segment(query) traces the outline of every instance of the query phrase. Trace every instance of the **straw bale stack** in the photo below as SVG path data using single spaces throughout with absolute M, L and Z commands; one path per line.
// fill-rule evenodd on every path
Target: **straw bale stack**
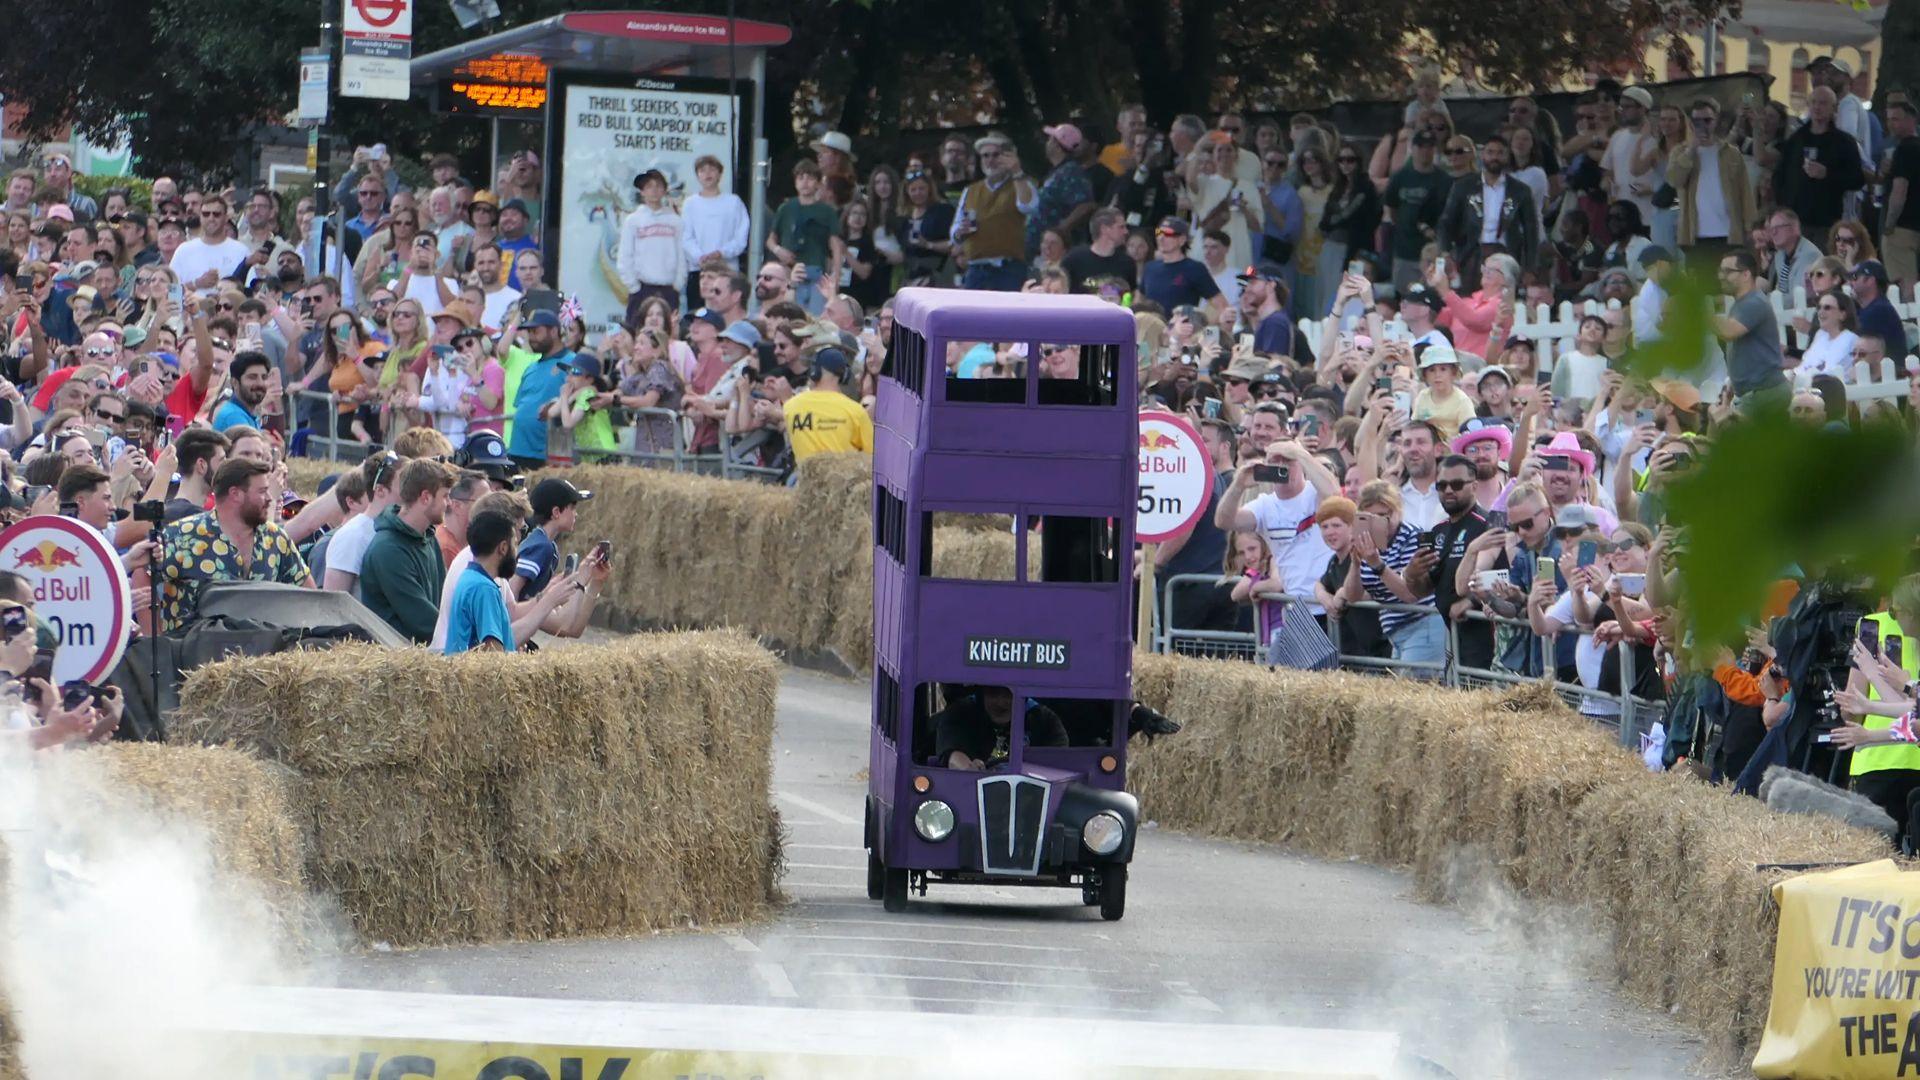
M 311 458 L 287 458 L 286 462 L 288 488 L 310 498 L 314 495 L 320 482 L 327 476 L 354 468 L 355 463 Z
M 1403 680 L 1268 670 L 1242 663 L 1137 655 L 1135 695 L 1187 724 L 1180 736 L 1136 749 L 1129 774 L 1150 818 L 1212 835 L 1293 843 L 1313 853 L 1412 866 L 1420 896 L 1447 900 L 1457 853 L 1467 848 L 1488 852 L 1504 883 L 1533 898 L 1579 905 L 1598 913 L 1611 933 L 1614 974 L 1633 997 L 1674 1012 L 1710 1039 L 1709 1066 L 1737 1064 L 1755 1048 L 1765 1019 L 1777 917 L 1767 890 L 1784 873 L 1755 870 L 1757 863 L 1859 863 L 1889 854 L 1885 837 L 1828 819 L 1784 814 L 1681 775 L 1651 774 L 1606 733 L 1572 713 L 1543 685 L 1522 686 L 1499 693 L 1442 690 Z
M 694 923 L 735 922 L 757 916 L 774 895 L 780 828 L 770 802 L 773 705 L 777 674 L 772 657 L 741 633 L 631 635 L 613 644 L 510 655 L 472 653 L 454 657 L 362 647 L 335 650 L 323 667 L 284 655 L 219 663 L 196 670 L 185 688 L 175 739 L 237 744 L 298 770 L 300 814 L 310 842 L 309 874 L 319 887 L 336 893 L 364 937 L 403 945 L 638 931 Z

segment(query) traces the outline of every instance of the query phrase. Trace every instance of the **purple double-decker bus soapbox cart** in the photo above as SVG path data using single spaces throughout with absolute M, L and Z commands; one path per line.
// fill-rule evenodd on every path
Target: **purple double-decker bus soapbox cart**
M 1126 310 L 1091 297 L 909 289 L 895 300 L 895 331 L 875 407 L 873 720 L 865 824 L 869 895 L 897 913 L 932 883 L 1074 887 L 1109 920 L 1122 918 L 1138 817 L 1136 800 L 1124 790 L 1127 725 L 1131 704 L 1131 598 L 1138 449 L 1134 321 Z M 1013 567 L 984 569 L 939 550 L 947 538 L 966 536 L 967 523 L 1014 537 Z

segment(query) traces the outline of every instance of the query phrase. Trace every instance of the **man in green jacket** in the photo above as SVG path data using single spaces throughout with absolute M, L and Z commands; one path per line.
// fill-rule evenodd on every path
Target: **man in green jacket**
M 399 502 L 382 513 L 375 523 L 375 535 L 366 552 L 359 581 L 360 597 L 369 609 L 402 634 L 421 644 L 432 641 L 445 574 L 445 562 L 434 533 L 444 517 L 455 474 L 444 464 L 433 460 L 415 459 L 401 468 L 397 482 Z

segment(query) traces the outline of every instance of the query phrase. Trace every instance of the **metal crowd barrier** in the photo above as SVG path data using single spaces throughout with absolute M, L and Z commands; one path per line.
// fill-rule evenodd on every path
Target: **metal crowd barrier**
M 1328 620 L 1325 629 L 1345 670 L 1425 678 L 1455 688 L 1480 688 L 1538 683 L 1550 675 L 1531 676 L 1502 667 L 1477 668 L 1460 665 L 1459 623 L 1470 621 L 1491 623 L 1496 631 L 1495 665 L 1502 652 L 1498 635 L 1502 626 L 1539 639 L 1528 622 L 1474 611 L 1461 620 L 1447 622 L 1447 660 L 1443 662 L 1415 662 L 1350 653 L 1342 648 L 1339 620 Z M 1253 633 L 1178 626 L 1174 619 L 1176 591 L 1217 588 L 1223 581 L 1220 575 L 1181 574 L 1163 580 L 1150 648 L 1156 652 L 1264 662 L 1267 645 Z M 1665 704 L 1636 697 L 1630 692 L 1637 676 L 1632 646 L 1617 643 L 1621 691 L 1610 695 L 1580 684 L 1552 680 L 1552 687 L 1570 706 L 1597 723 L 1616 728 L 1621 745 L 1637 752 L 1641 737 L 1663 713 Z M 1310 618 L 1318 600 L 1293 594 L 1269 596 L 1286 607 L 1284 618 Z M 1436 614 L 1431 606 L 1359 601 L 1348 604 L 1350 610 Z M 1615 716 L 1581 708 L 1598 706 L 1603 702 L 1618 710 Z M 1552 648 L 1547 639 L 1540 639 L 1543 650 Z M 1591 632 L 1576 632 L 1579 637 L 1591 637 Z

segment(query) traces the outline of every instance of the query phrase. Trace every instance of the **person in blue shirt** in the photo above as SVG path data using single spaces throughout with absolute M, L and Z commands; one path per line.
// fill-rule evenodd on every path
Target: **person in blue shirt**
M 516 523 L 506 514 L 490 510 L 474 514 L 468 525 L 466 536 L 473 553 L 472 560 L 460 574 L 449 603 L 445 653 L 450 655 L 477 649 L 515 652 L 515 638 L 508 608 L 498 578 L 514 559 Z
M 233 396 L 219 406 L 213 416 L 213 429 L 223 433 L 233 428 L 243 426 L 264 430 L 262 415 L 271 386 L 273 368 L 271 360 L 262 352 L 248 351 L 239 354 L 232 360 L 229 369 L 229 382 L 233 388 Z
M 571 351 L 562 347 L 560 322 L 554 311 L 535 310 L 523 323 L 528 347 L 537 357 L 522 370 L 513 402 L 513 425 L 508 449 L 509 457 L 523 469 L 541 468 L 546 464 L 548 435 L 546 407 L 556 402 L 570 372 Z
M 550 477 L 542 480 L 531 490 L 529 501 L 536 526 L 520 546 L 510 582 L 516 597 L 524 601 L 539 595 L 552 579 L 559 560 L 557 540 L 572 532 L 577 525 L 578 505 L 593 498 L 593 491 L 575 488 L 568 480 Z
M 1142 272 L 1140 286 L 1143 293 L 1169 313 L 1183 305 L 1209 304 L 1209 314 L 1216 319 L 1225 308 L 1225 301 L 1211 273 L 1204 264 L 1186 254 L 1190 228 L 1185 220 L 1169 216 L 1155 230 L 1157 257 L 1146 264 Z
M 518 253 L 525 250 L 539 251 L 539 243 L 530 233 L 531 213 L 526 201 L 514 197 L 500 207 L 498 221 L 499 233 L 495 240 L 509 269 L 508 287 L 525 292 L 527 288 L 519 279 L 517 264 Z

